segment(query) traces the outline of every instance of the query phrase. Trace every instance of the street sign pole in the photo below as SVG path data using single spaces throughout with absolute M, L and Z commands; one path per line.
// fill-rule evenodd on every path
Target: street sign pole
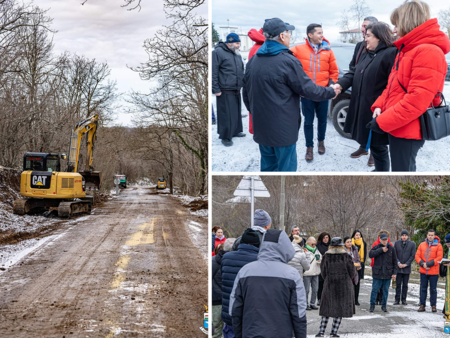
M 251 177 L 251 227 L 255 226 L 254 225 L 254 177 Z

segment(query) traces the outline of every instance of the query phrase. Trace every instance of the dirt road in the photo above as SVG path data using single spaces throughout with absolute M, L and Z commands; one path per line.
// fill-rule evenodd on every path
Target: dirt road
M 206 221 L 190 215 L 188 210 L 177 201 L 166 195 L 155 194 L 155 190 L 147 188 L 129 188 L 122 191 L 119 197 L 107 202 L 90 215 L 79 218 L 75 225 L 70 221 L 48 239 L 41 239 L 42 244 L 18 263 L 0 274 L 0 337 L 9 337 L 198 337 L 207 336 L 198 329 L 202 324 L 204 311 L 203 304 L 207 304 L 207 263 L 199 249 L 193 245 L 187 233 L 185 224 L 191 219 L 204 226 L 206 239 Z

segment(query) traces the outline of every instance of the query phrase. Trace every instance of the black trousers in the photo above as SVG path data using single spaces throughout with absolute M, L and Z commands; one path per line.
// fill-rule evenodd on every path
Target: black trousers
M 219 139 L 225 139 L 230 140 L 239 133 L 243 131 L 241 111 L 241 96 L 240 91 L 227 91 L 223 90 L 221 96 L 217 96 L 217 131 L 219 135 Z
M 322 293 L 323 290 L 324 280 L 320 274 L 319 276 L 319 286 L 317 296 L 317 298 L 320 302 Z
M 389 151 L 387 145 L 371 145 L 370 148 L 371 153 L 374 157 L 375 169 L 378 172 L 388 172 L 390 169 Z
M 396 291 L 395 300 L 399 302 L 402 301 L 402 302 L 406 301 L 408 287 L 408 283 L 410 275 L 410 274 L 397 273 L 396 280 Z
M 354 292 L 355 300 L 355 304 L 358 303 L 359 294 L 360 288 L 360 283 L 361 281 L 359 280 L 357 285 L 354 285 Z
M 420 148 L 424 145 L 425 141 L 423 140 L 418 140 L 398 138 L 388 134 L 389 142 L 389 146 L 392 169 L 393 172 L 416 172 L 416 158 Z

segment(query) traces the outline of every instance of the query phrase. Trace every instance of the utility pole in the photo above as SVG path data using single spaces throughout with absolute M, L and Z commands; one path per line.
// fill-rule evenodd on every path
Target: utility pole
M 280 203 L 280 230 L 285 231 L 284 219 L 285 207 L 285 176 L 281 176 L 281 184 Z

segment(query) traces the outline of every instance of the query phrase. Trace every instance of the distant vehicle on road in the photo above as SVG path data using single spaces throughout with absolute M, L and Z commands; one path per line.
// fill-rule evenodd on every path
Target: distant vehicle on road
M 119 179 L 119 187 L 124 188 L 128 187 L 127 186 L 127 180 L 126 175 L 114 175 L 116 176 L 114 177 Z
M 164 177 L 159 177 L 158 180 L 157 185 L 157 189 L 165 189 L 166 187 L 166 181 Z

